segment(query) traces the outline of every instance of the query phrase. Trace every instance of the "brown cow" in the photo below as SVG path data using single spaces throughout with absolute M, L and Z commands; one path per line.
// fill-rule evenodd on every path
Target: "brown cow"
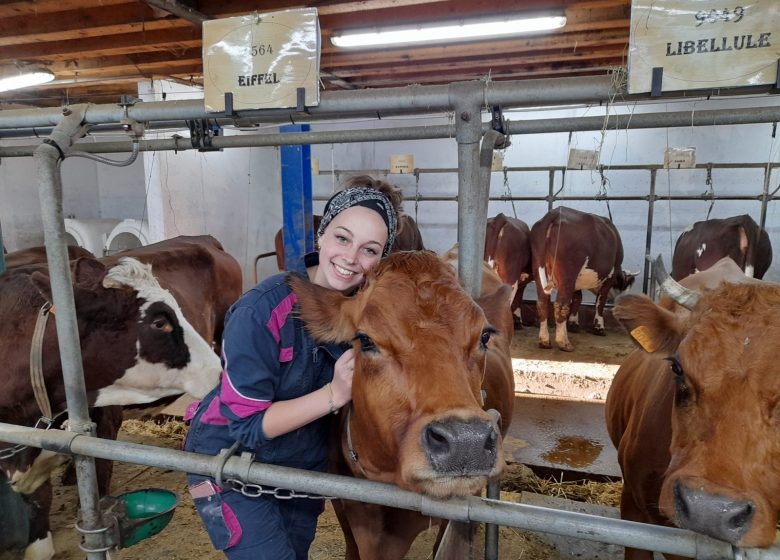
M 512 311 L 518 320 L 518 324 L 522 325 L 520 310 L 526 285 L 533 280 L 530 234 L 530 230 L 526 223 L 516 218 L 508 217 L 499 212 L 498 216 L 487 219 L 484 258 L 497 273 L 503 282 L 513 287 L 515 291 L 512 307 Z
M 672 277 L 677 281 L 689 275 L 706 269 L 724 257 L 730 257 L 744 272 L 747 276 L 762 279 L 772 262 L 772 248 L 768 234 L 748 214 L 733 217 L 696 222 L 680 235 L 675 246 L 672 262 Z
M 412 250 L 424 250 L 422 238 L 417 224 L 414 219 L 405 214 L 401 213 L 398 220 L 398 231 L 392 248 L 392 252 Z M 278 268 L 282 272 L 285 266 L 283 230 L 279 229 L 275 235 L 274 242 Z M 313 219 L 315 235 L 323 217 L 319 215 L 314 215 Z
M 502 437 L 494 419 L 481 408 L 483 376 L 493 376 L 486 360 L 510 340 L 505 332 L 497 336 L 485 315 L 503 307 L 502 327 L 511 330 L 508 285 L 479 300 L 482 308 L 462 289 L 452 268 L 428 251 L 392 253 L 369 274 L 362 289 L 352 298 L 296 279 L 291 283 L 299 299 L 301 315 L 316 340 L 352 341 L 356 350 L 353 398 L 350 410 L 341 416 L 337 444 L 332 447 L 332 469 L 338 473 L 396 484 L 402 488 L 439 497 L 471 495 L 484 487 L 488 479 L 499 476 L 503 468 Z M 339 500 L 333 503 L 346 537 L 348 559 L 402 559 L 417 534 L 433 521 L 415 512 L 375 505 Z M 500 391 L 511 391 L 511 365 L 496 375 L 509 376 L 502 389 L 488 389 L 488 400 Z M 351 446 L 345 433 L 348 426 L 351 433 Z M 513 399 L 512 392 L 500 400 Z M 504 418 L 511 418 L 505 411 L 499 410 Z M 358 460 L 350 459 L 353 450 Z
M 641 347 L 629 355 L 617 373 L 607 397 L 606 416 L 610 436 L 616 446 L 624 480 L 620 514 L 624 519 L 659 524 L 675 524 L 744 547 L 765 547 L 774 543 L 780 505 L 780 437 L 780 366 L 773 341 L 780 337 L 780 285 L 747 278 L 733 261 L 724 258 L 710 269 L 683 279 L 682 284 L 694 290 L 687 310 L 667 300 L 658 305 L 643 295 L 622 295 L 613 312 Z M 627 549 L 626 558 L 653 558 L 649 552 Z
M 554 307 L 554 317 L 556 325 L 556 343 L 561 350 L 572 352 L 573 348 L 568 338 L 567 327 L 574 329 L 578 327 L 578 313 L 583 289 L 591 290 L 597 297 L 592 333 L 599 335 L 605 335 L 603 310 L 611 290 L 624 291 L 632 285 L 635 275 L 622 270 L 623 248 L 619 234 L 613 223 L 607 218 L 565 207 L 559 207 L 548 213 L 532 227 L 531 234 L 534 278 L 537 290 L 537 310 L 540 324 L 539 348 L 551 348 L 547 322 L 551 290 L 558 288 Z
M 174 298 L 160 287 L 149 266 L 127 257 L 109 270 L 97 259 L 81 258 L 72 263 L 73 288 L 83 362 L 84 380 L 89 404 L 98 407 L 152 402 L 160 398 L 185 392 L 201 397 L 216 384 L 221 370 L 219 359 L 186 320 Z M 3 365 L 0 375 L 0 421 L 31 426 L 42 416 L 34 397 L 30 371 L 30 343 L 40 309 L 52 299 L 47 265 L 39 264 L 10 269 L 0 277 L 0 361 Z M 12 445 L 0 443 L 0 483 L 9 482 L 31 509 L 29 529 L 24 541 L 8 540 L 0 533 L 1 548 L 24 548 L 28 543 L 38 550 L 36 558 L 49 558 L 53 552 L 48 524 L 48 510 L 51 499 L 50 471 L 65 457 L 30 447 L 11 452 Z M 55 322 L 50 320 L 45 329 L 42 343 L 43 375 L 53 413 L 57 415 L 65 410 L 65 396 Z
M 5 258 L 6 269 L 16 268 L 32 264 L 47 263 L 46 250 L 44 246 L 37 246 L 8 253 Z M 74 260 L 81 257 L 95 257 L 90 251 L 77 246 L 69 246 L 67 248 L 69 260 Z

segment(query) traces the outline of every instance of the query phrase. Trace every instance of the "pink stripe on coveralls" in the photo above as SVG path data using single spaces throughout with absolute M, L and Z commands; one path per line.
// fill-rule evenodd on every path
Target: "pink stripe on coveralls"
M 222 403 L 226 404 L 233 413 L 240 418 L 244 418 L 261 411 L 265 410 L 271 406 L 272 401 L 259 399 L 254 399 L 243 395 L 231 384 L 227 370 L 223 371 L 220 393 L 220 398 Z
M 278 344 L 280 341 L 280 331 L 293 307 L 297 300 L 297 296 L 293 293 L 291 293 L 280 302 L 272 312 L 266 326 L 270 331 Z

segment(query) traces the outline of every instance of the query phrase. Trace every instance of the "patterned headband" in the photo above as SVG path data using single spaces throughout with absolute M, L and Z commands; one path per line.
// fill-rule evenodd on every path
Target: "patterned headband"
M 354 206 L 362 206 L 375 211 L 382 217 L 388 231 L 388 238 L 382 253 L 383 257 L 388 255 L 393 245 L 397 230 L 397 215 L 387 196 L 375 189 L 369 187 L 359 186 L 345 189 L 334 194 L 328 201 L 325 206 L 324 214 L 317 232 L 318 237 L 322 236 L 323 232 L 333 219 L 343 211 Z

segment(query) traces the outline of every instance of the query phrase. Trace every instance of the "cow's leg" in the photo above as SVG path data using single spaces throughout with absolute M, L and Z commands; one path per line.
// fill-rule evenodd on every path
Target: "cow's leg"
M 571 305 L 571 298 L 563 298 L 559 289 L 554 306 L 554 315 L 556 326 L 556 343 L 559 348 L 564 351 L 572 351 L 573 347 L 568 339 L 567 328 L 567 321 L 570 313 Z
M 604 317 L 604 309 L 607 297 L 611 287 L 611 283 L 607 281 L 599 290 L 597 294 L 596 307 L 592 329 L 591 333 L 601 336 L 606 336 Z
M 579 310 L 582 299 L 582 290 L 576 290 L 573 294 L 569 316 L 567 322 L 567 327 L 570 332 L 577 332 L 579 329 Z
M 349 531 L 353 539 L 359 555 L 351 555 L 348 544 L 346 558 L 350 560 L 379 560 L 402 559 L 408 551 L 417 535 L 431 524 L 439 522 L 415 512 L 366 503 L 343 501 L 341 515 L 337 514 L 345 534 Z
M 552 347 L 551 346 L 548 328 L 548 313 L 550 297 L 542 290 L 537 288 L 537 314 L 539 322 L 539 334 L 538 347 L 548 349 Z

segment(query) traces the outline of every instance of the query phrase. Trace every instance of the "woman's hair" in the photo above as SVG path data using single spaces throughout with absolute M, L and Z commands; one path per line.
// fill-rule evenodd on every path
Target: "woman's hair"
M 372 188 L 382 193 L 387 197 L 399 217 L 403 210 L 403 194 L 400 188 L 388 182 L 365 175 L 351 177 L 344 182 L 343 189 L 359 186 L 363 186 Z
M 398 231 L 403 196 L 399 188 L 386 182 L 364 175 L 350 178 L 344 185 L 343 189 L 337 192 L 327 201 L 317 233 L 318 238 L 322 236 L 325 230 L 334 218 L 343 211 L 354 206 L 364 206 L 377 212 L 382 218 L 387 228 L 388 237 L 381 256 L 387 256 L 392 248 Z

